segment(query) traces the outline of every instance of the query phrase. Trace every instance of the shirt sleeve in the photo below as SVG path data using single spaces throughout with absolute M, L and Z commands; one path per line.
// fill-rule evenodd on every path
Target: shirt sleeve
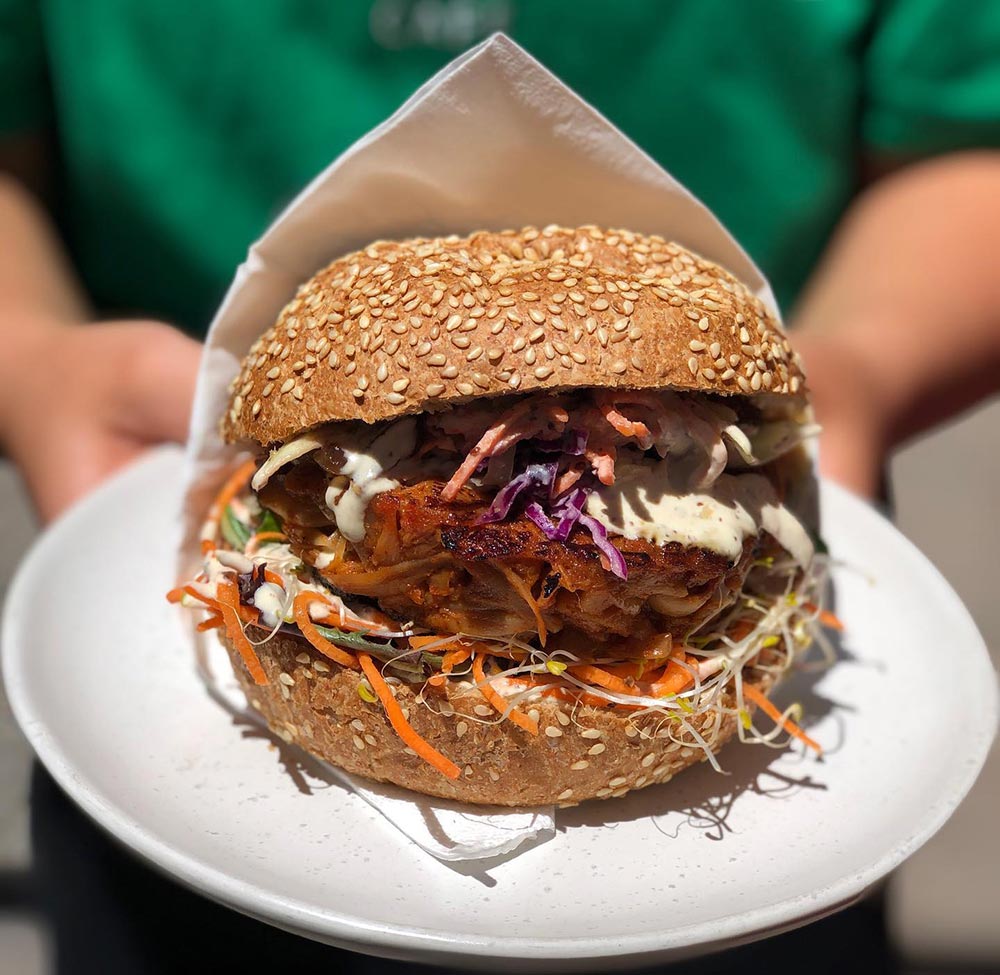
M 866 57 L 862 135 L 867 146 L 896 153 L 927 154 L 955 149 L 1000 146 L 1000 3 L 977 0 L 884 0 L 879 5 Z
M 40 6 L 42 0 L 0 0 L 0 134 L 12 134 L 37 128 L 45 124 L 49 116 L 49 93 Z

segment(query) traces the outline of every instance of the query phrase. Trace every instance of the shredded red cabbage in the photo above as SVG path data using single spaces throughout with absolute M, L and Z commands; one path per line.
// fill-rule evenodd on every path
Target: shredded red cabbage
M 527 461 L 524 469 L 505 484 L 496 494 L 489 508 L 479 519 L 479 524 L 495 523 L 507 518 L 516 505 L 523 504 L 523 512 L 543 533 L 548 540 L 566 541 L 577 524 L 585 528 L 608 561 L 610 572 L 623 579 L 627 578 L 627 567 L 623 556 L 609 539 L 604 526 L 583 512 L 591 489 L 592 476 L 585 475 L 584 479 L 558 496 L 554 495 L 560 469 L 573 463 L 586 450 L 587 434 L 586 430 L 572 430 L 557 441 L 537 438 L 522 443 L 518 451 L 518 466 Z M 555 460 L 539 462 L 530 459 L 555 453 L 560 454 Z
M 598 521 L 591 516 L 581 513 L 578 517 L 577 522 L 589 531 L 596 545 L 608 559 L 611 572 L 622 579 L 627 579 L 628 572 L 626 563 L 622 554 L 613 544 L 608 537 L 605 527 Z

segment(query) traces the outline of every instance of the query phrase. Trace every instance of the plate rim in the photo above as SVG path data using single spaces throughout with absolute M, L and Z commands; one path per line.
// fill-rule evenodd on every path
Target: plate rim
M 461 960 L 580 960 L 623 956 L 640 961 L 663 957 L 701 946 L 719 947 L 746 941 L 829 914 L 852 902 L 906 860 L 941 828 L 972 788 L 984 764 L 998 728 L 998 681 L 983 637 L 961 599 L 933 563 L 908 538 L 861 499 L 835 483 L 823 480 L 823 489 L 865 512 L 862 516 L 893 532 L 926 577 L 931 578 L 953 610 L 963 616 L 976 645 L 976 667 L 983 671 L 974 691 L 982 696 L 975 710 L 981 721 L 962 761 L 951 768 L 955 786 L 947 801 L 936 802 L 915 819 L 915 828 L 864 869 L 805 894 L 800 894 L 711 921 L 700 921 L 663 931 L 622 936 L 559 937 L 547 938 L 462 934 L 457 938 L 441 930 L 371 921 L 275 893 L 180 850 L 134 819 L 113 796 L 107 795 L 75 767 L 33 700 L 26 666 L 26 642 L 17 638 L 22 624 L 20 611 L 37 570 L 68 528 L 85 519 L 109 497 L 148 477 L 162 465 L 174 474 L 185 458 L 180 448 L 169 446 L 150 451 L 74 506 L 43 531 L 20 562 L 7 592 L 0 634 L 3 679 L 12 712 L 35 754 L 73 801 L 94 821 L 146 862 L 194 890 L 243 913 L 305 936 L 359 950 L 380 949 L 397 957 Z

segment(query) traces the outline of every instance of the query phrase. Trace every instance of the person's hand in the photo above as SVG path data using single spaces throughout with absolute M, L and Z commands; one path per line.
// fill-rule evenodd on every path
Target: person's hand
M 151 447 L 166 441 L 184 441 L 187 432 L 201 345 L 168 325 L 150 321 L 126 321 L 85 325 L 33 325 L 22 337 L 0 390 L 0 442 L 21 470 L 41 520 L 49 521 L 112 473 Z
M 866 498 L 875 498 L 880 489 L 889 433 L 878 377 L 873 374 L 869 359 L 837 335 L 812 332 L 799 332 L 792 335 L 793 345 L 802 357 L 817 422 L 823 427 L 819 444 L 821 473 Z

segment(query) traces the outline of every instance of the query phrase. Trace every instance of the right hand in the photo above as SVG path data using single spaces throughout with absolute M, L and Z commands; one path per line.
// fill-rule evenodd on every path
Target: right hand
M 134 460 L 151 447 L 166 441 L 182 442 L 187 435 L 201 345 L 170 326 L 158 322 L 139 320 L 80 325 L 52 324 L 31 327 L 30 335 L 23 332 L 0 394 L 0 441 L 23 474 L 40 519 L 48 522 L 114 472 Z

